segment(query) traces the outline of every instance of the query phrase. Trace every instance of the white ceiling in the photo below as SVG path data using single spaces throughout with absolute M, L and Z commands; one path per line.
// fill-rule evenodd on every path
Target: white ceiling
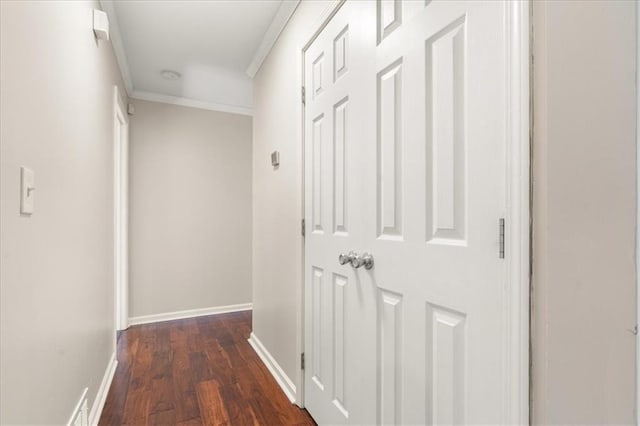
M 252 104 L 252 85 L 251 78 L 295 7 L 298 1 L 266 0 L 245 0 L 173 1 L 167 0 L 121 1 L 103 1 L 102 4 L 110 19 L 112 40 L 120 64 L 128 84 L 131 97 L 155 100 L 173 100 L 177 103 L 189 103 L 227 107 L 250 111 Z M 182 74 L 182 78 L 175 81 L 163 79 L 161 70 L 173 70 Z

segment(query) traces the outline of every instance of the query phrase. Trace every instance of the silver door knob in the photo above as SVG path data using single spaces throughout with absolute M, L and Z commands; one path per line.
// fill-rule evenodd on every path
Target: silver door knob
M 371 254 L 365 252 L 361 255 L 356 255 L 351 261 L 351 265 L 355 268 L 359 268 L 363 266 L 368 270 L 372 269 L 374 264 L 374 260 Z
M 352 261 L 356 256 L 356 254 L 352 251 L 351 251 L 347 254 L 341 253 L 338 258 L 340 265 L 345 265 L 349 263 L 352 263 Z

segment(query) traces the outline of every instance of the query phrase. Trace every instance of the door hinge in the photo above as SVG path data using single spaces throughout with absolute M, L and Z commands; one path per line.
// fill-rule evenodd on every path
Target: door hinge
M 504 260 L 505 256 L 505 219 L 500 217 L 499 222 L 499 258 Z
M 301 89 L 301 96 L 302 104 L 305 105 L 306 105 L 306 90 L 304 86 L 302 86 Z
M 305 353 L 303 353 L 305 352 L 301 353 L 301 370 L 305 370 Z
M 301 221 L 301 234 L 304 238 L 305 234 L 305 221 L 304 217 Z

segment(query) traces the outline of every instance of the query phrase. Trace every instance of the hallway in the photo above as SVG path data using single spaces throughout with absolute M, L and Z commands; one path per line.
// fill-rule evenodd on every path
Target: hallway
M 0 0 L 0 426 L 195 425 L 640 425 L 640 0 Z
M 214 424 L 246 425 L 251 424 L 287 424 L 310 425 L 315 424 L 307 412 L 290 403 L 272 376 L 247 341 L 251 330 L 251 310 L 130 327 L 120 335 L 118 343 L 118 365 L 99 424 L 108 425 L 179 424 L 183 425 Z

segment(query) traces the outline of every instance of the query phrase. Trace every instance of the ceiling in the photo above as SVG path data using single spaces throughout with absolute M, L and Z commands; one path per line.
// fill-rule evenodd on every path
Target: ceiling
M 131 97 L 143 99 L 164 101 L 238 112 L 250 113 L 252 102 L 252 78 L 297 4 L 298 0 L 254 0 L 172 1 L 168 0 L 124 1 L 105 1 L 100 2 L 109 16 L 112 42 Z M 164 69 L 176 71 L 183 76 L 175 81 L 164 79 L 161 73 Z

